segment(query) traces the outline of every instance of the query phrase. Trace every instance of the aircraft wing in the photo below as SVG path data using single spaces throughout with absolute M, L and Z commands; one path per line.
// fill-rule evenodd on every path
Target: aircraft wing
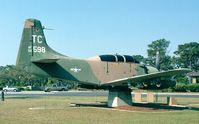
M 168 71 L 158 72 L 147 74 L 134 76 L 126 78 L 119 79 L 108 82 L 107 82 L 104 84 L 102 85 L 107 86 L 117 86 L 128 85 L 129 83 L 131 84 L 135 84 L 135 83 L 151 79 L 162 77 L 171 77 L 176 75 L 190 72 L 191 70 L 183 68 L 178 69 L 170 70 Z

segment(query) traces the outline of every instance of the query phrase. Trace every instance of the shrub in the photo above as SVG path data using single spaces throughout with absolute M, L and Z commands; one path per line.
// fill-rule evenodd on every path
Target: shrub
M 176 85 L 173 89 L 173 91 L 178 92 L 186 92 L 186 89 L 185 84 L 179 83 L 180 84 L 176 84 Z
M 184 84 L 180 83 L 178 84 L 173 88 L 172 88 L 174 92 L 199 92 L 199 84 Z
M 191 92 L 199 92 L 199 84 L 190 84 L 186 86 L 186 89 Z

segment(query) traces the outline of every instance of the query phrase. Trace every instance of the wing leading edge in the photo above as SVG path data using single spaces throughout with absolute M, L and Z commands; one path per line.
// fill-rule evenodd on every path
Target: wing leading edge
M 135 84 L 135 83 L 151 79 L 162 77 L 171 77 L 176 75 L 181 74 L 187 73 L 191 71 L 190 69 L 181 68 L 179 69 L 170 70 L 168 71 L 158 72 L 147 74 L 134 76 L 120 79 L 115 80 L 108 82 L 104 84 L 101 85 L 103 86 L 124 86 L 130 84 Z

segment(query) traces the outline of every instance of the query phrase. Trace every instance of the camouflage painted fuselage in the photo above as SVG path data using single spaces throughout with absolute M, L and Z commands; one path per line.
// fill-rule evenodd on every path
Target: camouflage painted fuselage
M 35 62 L 31 71 L 35 70 L 36 69 L 34 73 L 40 73 L 40 75 L 50 76 L 64 79 L 76 81 L 85 84 L 90 85 L 94 85 L 99 86 L 104 83 L 123 78 L 128 77 L 129 77 L 141 74 L 146 74 L 145 69 L 138 64 L 132 63 L 109 62 L 102 62 L 101 60 L 97 59 L 90 59 L 84 60 L 76 59 L 68 57 L 64 57 L 66 58 L 61 58 L 55 62 L 51 63 L 39 63 Z

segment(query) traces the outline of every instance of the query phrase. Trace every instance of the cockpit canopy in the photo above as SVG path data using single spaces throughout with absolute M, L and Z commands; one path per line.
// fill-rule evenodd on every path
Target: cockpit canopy
M 140 62 L 131 56 L 129 55 L 119 55 L 115 54 L 117 55 L 101 55 L 98 57 L 102 60 L 100 61 L 114 62 L 127 62 L 134 63 L 138 63 Z

